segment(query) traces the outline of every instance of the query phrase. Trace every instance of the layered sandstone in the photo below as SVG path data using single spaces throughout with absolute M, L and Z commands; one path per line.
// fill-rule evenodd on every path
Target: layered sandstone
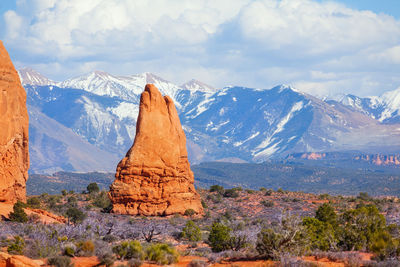
M 133 145 L 118 165 L 114 182 L 111 186 L 109 196 L 113 203 L 113 212 L 123 214 L 140 215 L 169 215 L 177 213 L 183 214 L 187 209 L 192 209 L 200 215 L 203 211 L 200 198 L 194 187 L 194 176 L 187 158 L 186 139 L 174 104 L 171 98 L 167 96 L 163 97 L 157 88 L 153 84 L 148 84 L 141 96 L 139 114 L 136 127 L 136 135 Z
M 26 93 L 20 82 L 19 77 L 2 42 L 0 40 L 0 202 L 14 203 L 18 200 L 25 201 L 26 197 L 26 182 L 28 178 L 29 159 L 28 142 L 28 115 L 26 105 Z

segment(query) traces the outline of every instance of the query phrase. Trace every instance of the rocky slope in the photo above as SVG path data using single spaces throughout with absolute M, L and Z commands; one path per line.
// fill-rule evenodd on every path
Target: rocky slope
M 110 187 L 110 198 L 113 203 L 113 212 L 123 214 L 140 215 L 169 215 L 177 213 L 184 214 L 186 210 L 191 209 L 201 214 L 203 210 L 199 196 L 194 187 L 194 177 L 187 158 L 186 143 L 186 138 L 179 119 L 174 103 L 169 96 L 162 96 L 158 89 L 152 84 L 148 84 L 141 96 L 139 113 L 134 144 L 118 165 L 114 183 Z
M 29 123 L 26 105 L 26 93 L 20 82 L 18 75 L 2 42 L 0 40 L 0 202 L 7 202 L 12 203 L 20 200 L 25 202 L 26 196 L 26 182 L 28 178 L 29 158 L 28 135 L 28 127 Z

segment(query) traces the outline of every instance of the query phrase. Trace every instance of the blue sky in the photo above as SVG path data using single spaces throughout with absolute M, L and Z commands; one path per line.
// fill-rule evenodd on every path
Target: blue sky
M 0 35 L 17 68 L 30 66 L 54 80 L 63 80 L 95 70 L 102 70 L 118 75 L 126 75 L 144 72 L 154 72 L 162 77 L 178 84 L 194 78 L 216 87 L 232 85 L 266 88 L 282 83 L 291 85 L 302 91 L 320 96 L 350 93 L 361 95 L 379 95 L 388 90 L 400 88 L 400 5 L 397 0 L 338 0 L 334 1 L 318 0 L 157 0 L 150 1 L 130 0 L 1 0 L 0 5 Z

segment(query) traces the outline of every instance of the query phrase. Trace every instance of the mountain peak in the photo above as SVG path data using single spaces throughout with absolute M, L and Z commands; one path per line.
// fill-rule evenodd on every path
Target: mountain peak
M 39 86 L 54 85 L 57 83 L 49 79 L 37 71 L 29 67 L 25 67 L 19 70 L 18 71 L 18 72 L 22 85 L 34 85 Z
M 181 85 L 182 88 L 185 89 L 192 91 L 211 92 L 215 92 L 216 90 L 215 88 L 211 86 L 199 81 L 195 79 L 191 79 L 191 80 Z

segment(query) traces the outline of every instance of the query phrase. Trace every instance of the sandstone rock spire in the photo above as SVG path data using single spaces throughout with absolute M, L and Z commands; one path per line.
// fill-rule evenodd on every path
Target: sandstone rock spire
M 26 201 L 26 182 L 28 178 L 29 159 L 28 136 L 28 114 L 26 106 L 26 94 L 24 89 L 21 84 L 19 77 L 2 42 L 0 40 L 0 202 L 15 203 L 17 200 Z
M 140 215 L 169 215 L 177 213 L 183 214 L 187 209 L 192 209 L 199 214 L 203 213 L 200 197 L 194 187 L 194 177 L 187 158 L 186 139 L 174 104 L 171 98 L 167 96 L 163 97 L 157 88 L 152 84 L 147 84 L 141 96 L 139 114 L 136 127 L 136 135 L 133 145 L 118 165 L 114 182 L 111 186 L 109 196 L 113 203 L 113 212 L 123 214 Z

